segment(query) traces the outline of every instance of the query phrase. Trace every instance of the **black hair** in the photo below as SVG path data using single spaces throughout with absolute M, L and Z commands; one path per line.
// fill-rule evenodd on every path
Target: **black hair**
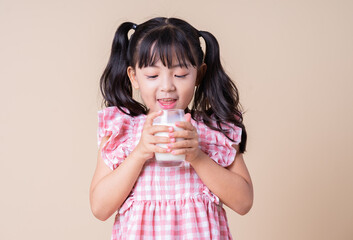
M 218 40 L 210 33 L 205 31 L 198 31 L 188 23 L 180 19 L 174 18 L 164 18 L 160 17 L 151 19 L 139 25 L 129 22 L 125 22 L 120 25 L 117 30 L 114 37 L 110 58 L 100 80 L 100 89 L 103 96 L 103 102 L 106 107 L 114 106 L 118 107 L 121 111 L 132 116 L 137 116 L 141 114 L 147 114 L 148 110 L 146 106 L 132 98 L 132 86 L 127 73 L 127 68 L 130 66 L 134 68 L 137 66 L 140 68 L 154 65 L 159 59 L 166 67 L 171 67 L 173 62 L 173 56 L 177 57 L 179 65 L 187 67 L 188 62 L 194 67 L 199 68 L 204 62 L 207 67 L 206 71 L 196 88 L 193 103 L 191 109 L 186 108 L 185 112 L 190 112 L 193 119 L 197 121 L 201 120 L 209 127 L 214 130 L 221 132 L 228 138 L 232 140 L 228 135 L 228 130 L 221 125 L 230 127 L 229 123 L 234 124 L 242 129 L 241 141 L 239 147 L 241 153 L 245 152 L 246 148 L 247 135 L 243 120 L 238 90 L 234 83 L 225 72 L 220 61 Z M 200 42 L 200 36 L 204 39 L 206 46 L 205 54 L 203 53 Z M 129 39 L 128 34 L 131 29 L 135 30 Z M 212 125 L 213 120 L 216 120 L 217 126 Z M 129 112 L 124 111 L 125 107 Z

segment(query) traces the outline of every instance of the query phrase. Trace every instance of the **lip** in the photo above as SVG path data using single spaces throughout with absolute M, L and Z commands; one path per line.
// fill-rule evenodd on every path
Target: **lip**
M 160 98 L 158 101 L 158 102 L 161 108 L 164 109 L 171 109 L 175 108 L 177 101 L 177 100 L 176 98 L 174 102 L 167 105 L 163 104 L 163 100 L 162 102 Z

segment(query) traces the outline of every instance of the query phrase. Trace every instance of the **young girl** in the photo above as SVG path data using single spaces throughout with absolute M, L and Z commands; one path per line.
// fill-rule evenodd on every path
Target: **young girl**
M 111 239 L 232 239 L 228 225 L 223 203 L 243 216 L 251 209 L 253 200 L 253 189 L 250 177 L 242 155 L 246 148 L 246 133 L 240 108 L 237 88 L 224 71 L 220 62 L 218 42 L 213 35 L 205 31 L 199 31 L 183 20 L 172 18 L 155 18 L 138 25 L 128 22 L 121 24 L 117 30 L 113 42 L 110 59 L 101 79 L 100 85 L 106 108 L 98 112 L 99 125 L 98 132 L 98 161 L 90 189 L 90 199 L 92 212 L 99 220 L 106 220 L 117 211 Z M 182 131 L 175 131 L 166 126 L 153 125 L 153 119 L 161 115 L 163 109 L 185 109 L 185 121 L 176 123 Z M 158 166 L 154 157 L 155 152 L 161 153 L 186 154 L 185 161 L 182 167 L 167 168 Z M 132 87 L 139 91 L 143 103 L 134 100 L 132 96 Z M 205 55 L 200 45 L 200 36 L 206 44 Z M 158 132 L 169 132 L 169 137 L 154 136 Z M 167 148 L 157 147 L 158 142 L 167 144 Z M 185 138 L 177 143 L 175 138 Z M 127 34 L 133 29 L 132 36 Z

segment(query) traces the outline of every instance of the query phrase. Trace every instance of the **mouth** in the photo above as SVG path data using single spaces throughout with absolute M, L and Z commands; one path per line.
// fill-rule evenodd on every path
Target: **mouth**
M 170 98 L 160 98 L 162 99 L 157 99 L 157 100 L 160 105 L 162 109 L 171 109 L 175 107 L 177 100 L 178 99 Z

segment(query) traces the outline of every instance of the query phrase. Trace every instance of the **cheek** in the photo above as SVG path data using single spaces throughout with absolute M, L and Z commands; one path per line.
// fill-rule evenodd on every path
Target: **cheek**
M 183 90 L 182 92 L 185 99 L 186 100 L 191 101 L 192 98 L 194 94 L 195 86 L 194 84 L 188 84 L 183 86 Z
M 141 98 L 146 102 L 147 101 L 149 101 L 149 99 L 153 99 L 155 98 L 156 90 L 156 84 L 151 82 L 148 83 L 144 82 L 140 82 L 140 86 L 139 90 Z
M 136 81 L 139 87 L 140 92 L 141 91 L 145 91 L 145 93 L 147 89 L 149 89 L 153 88 L 153 82 L 148 80 L 143 76 L 141 74 L 137 74 L 136 77 Z
M 155 81 L 148 81 L 146 82 L 141 82 L 140 85 L 140 91 L 145 91 L 143 92 L 151 94 L 154 93 L 158 88 L 159 84 Z

